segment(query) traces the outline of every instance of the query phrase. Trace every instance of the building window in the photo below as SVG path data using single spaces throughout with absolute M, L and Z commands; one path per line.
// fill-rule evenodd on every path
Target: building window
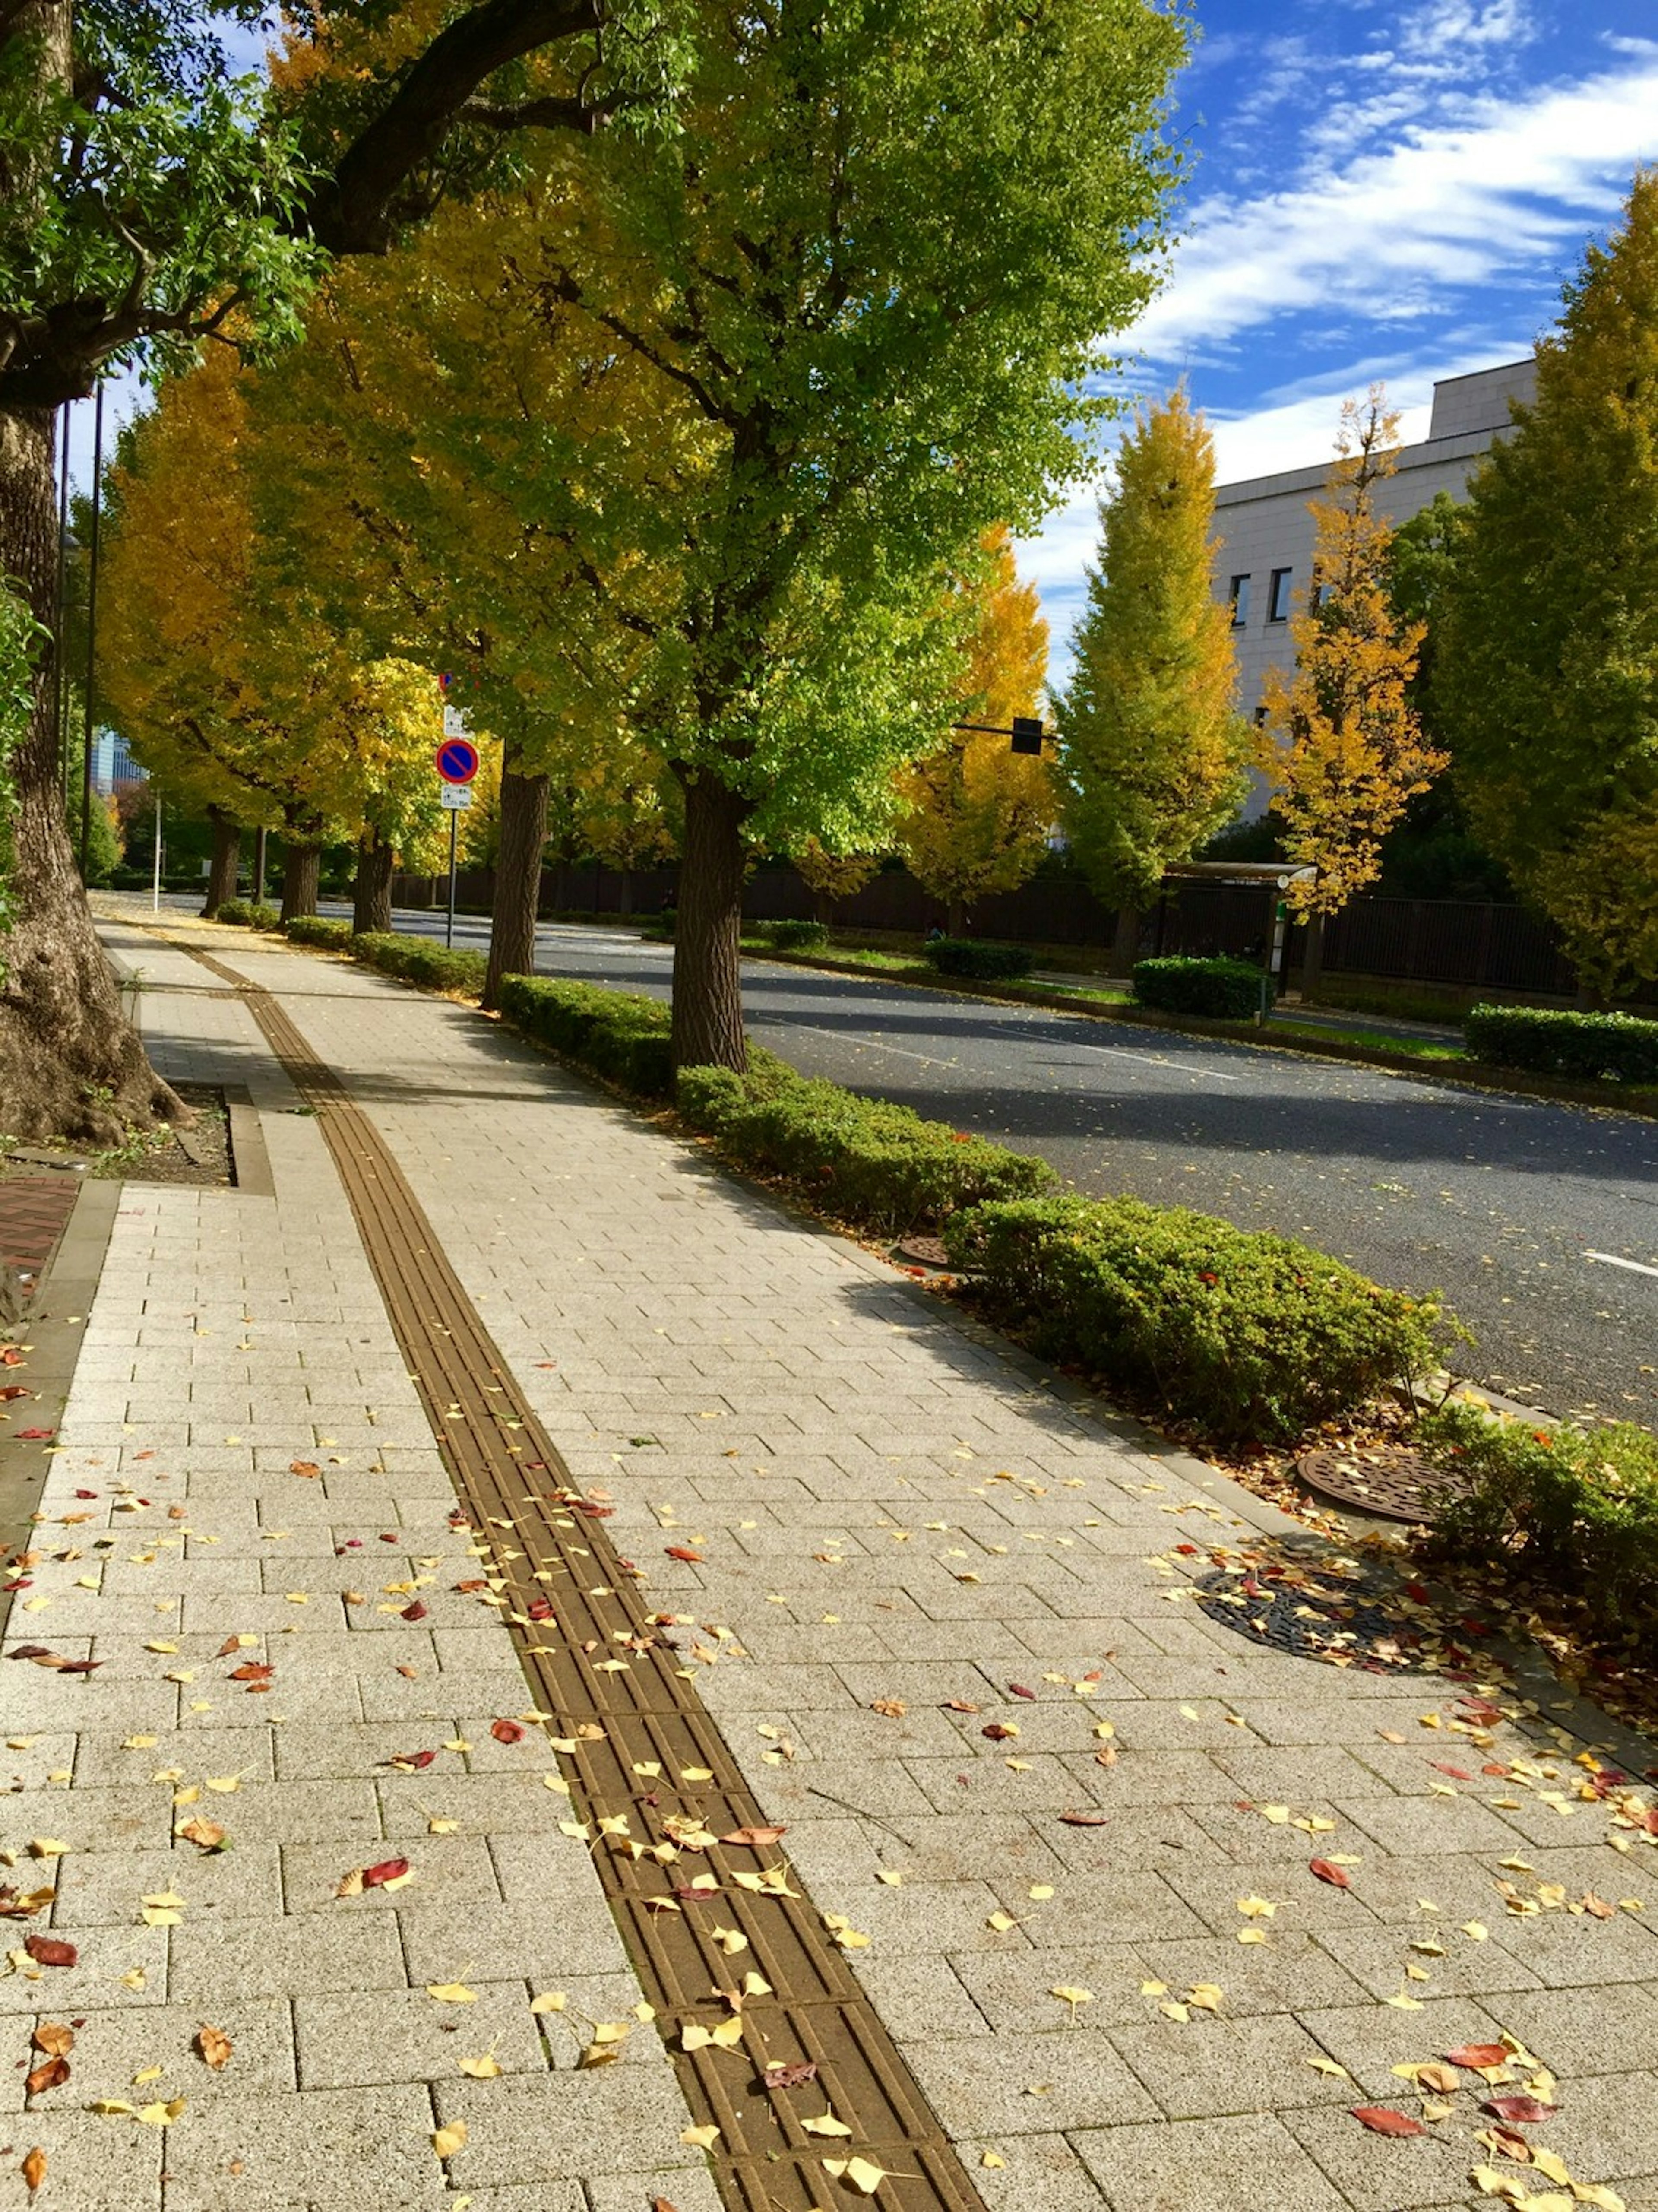
M 1229 597 L 1232 625 L 1243 628 L 1248 623 L 1251 578 L 1248 574 L 1231 577 Z
M 1271 571 L 1268 616 L 1267 620 L 1272 623 L 1286 623 L 1290 617 L 1292 571 L 1289 567 Z

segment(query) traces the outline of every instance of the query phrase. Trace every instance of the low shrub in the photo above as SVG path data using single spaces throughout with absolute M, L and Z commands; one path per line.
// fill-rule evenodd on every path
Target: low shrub
M 279 908 L 270 904 L 256 904 L 250 901 L 237 898 L 224 902 L 217 908 L 215 920 L 232 926 L 265 930 L 274 929 L 279 923 Z
M 1536 1587 L 1579 1601 L 1597 1629 L 1624 1632 L 1658 1623 L 1658 1437 L 1626 1423 L 1588 1431 L 1563 1427 L 1546 1431 L 1463 1405 L 1448 1405 L 1417 1424 L 1412 1442 L 1471 1481 L 1469 1489 L 1450 1493 L 1437 1522 L 1432 1544 L 1440 1555 L 1488 1573 L 1496 1566 Z
M 1035 963 L 1032 952 L 1027 947 L 945 937 L 928 940 L 922 948 L 925 957 L 939 974 L 977 980 L 997 981 L 1023 980 L 1031 974 Z
M 709 1066 L 680 1071 L 676 1099 L 684 1119 L 710 1134 L 732 1162 L 791 1182 L 838 1216 L 890 1235 L 944 1220 L 957 1210 L 992 1199 L 1029 1195 L 1053 1186 L 1059 1179 L 1048 1164 L 922 1118 L 906 1107 L 856 1094 L 829 1081 L 801 1078 L 781 1062 L 758 1054 L 747 1077 Z
M 788 919 L 759 924 L 758 933 L 776 949 L 781 951 L 823 950 L 829 945 L 830 933 L 826 925 L 814 920 Z
M 367 933 L 350 938 L 348 931 L 349 948 L 355 957 L 380 971 L 440 991 L 480 995 L 487 971 L 487 957 L 479 951 L 447 947 L 425 937 L 386 933 Z
M 315 915 L 297 916 L 285 925 L 284 933 L 290 940 L 302 945 L 335 949 L 349 948 L 352 937 L 351 923 L 347 920 Z
M 670 1097 L 673 1091 L 669 1006 L 665 1003 L 592 985 L 558 979 L 513 975 L 502 980 L 500 1003 L 502 1014 L 532 1037 L 580 1065 L 644 1097 Z
M 1498 1066 L 1589 1081 L 1658 1084 L 1658 1019 L 1645 1019 L 1623 1013 L 1503 1006 L 1481 1004 L 1470 1009 L 1463 1022 L 1468 1050 L 1479 1059 Z
M 675 939 L 677 922 L 677 910 L 672 908 L 665 908 L 655 915 L 646 921 L 641 931 L 641 937 L 652 941 L 671 942 Z
M 1239 1230 L 1219 1219 L 1127 1199 L 1097 1201 L 1070 1196 L 979 1206 L 945 1223 L 943 1236 L 953 1264 L 982 1276 L 985 1301 L 996 1317 L 1023 1331 L 1042 1357 L 1076 1363 L 1141 1400 L 1151 1392 L 1177 1418 L 1218 1443 L 1291 1442 L 1312 1425 L 1364 1404 L 1393 1380 L 1425 1376 L 1441 1363 L 1443 1340 L 1455 1331 L 1436 1302 L 1378 1287 L 1327 1255 L 1271 1233 Z
M 1265 971 L 1253 963 L 1236 959 L 1169 957 L 1137 962 L 1132 971 L 1133 994 L 1136 1002 L 1157 1010 L 1202 1018 L 1238 1020 L 1251 1018 L 1260 1011 Z

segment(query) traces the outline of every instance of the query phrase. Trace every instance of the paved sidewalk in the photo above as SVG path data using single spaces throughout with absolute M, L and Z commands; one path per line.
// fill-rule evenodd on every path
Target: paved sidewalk
M 1582 1745 L 1497 1685 L 1490 1707 L 1463 1681 L 1340 1669 L 1253 1644 L 1191 1601 L 1215 1549 L 1266 1544 L 1277 1517 L 1127 1424 L 1085 1413 L 849 1245 L 811 1230 L 479 1018 L 363 973 L 218 931 L 203 943 L 270 990 L 383 1130 L 471 1297 L 579 1480 L 611 1493 L 617 1542 L 645 1569 L 654 1602 L 685 1613 L 700 1687 L 786 1847 L 994 2212 L 1187 2212 L 1242 2198 L 1257 2212 L 1396 2212 L 1477 2203 L 1488 2167 L 1511 2199 L 1658 2209 L 1658 1903 L 1645 1799 L 1573 1762 Z M 505 1631 L 450 1595 L 449 1495 L 314 1128 L 290 1113 L 246 1012 L 145 945 L 145 1017 L 164 1067 L 253 1087 L 276 1173 L 276 1200 L 131 1190 L 99 1297 L 47 1510 L 87 1485 L 121 1537 L 97 1595 L 76 1589 L 84 1560 L 37 1571 L 54 1648 L 109 1658 L 92 1680 L 8 1668 L 9 1726 L 79 1729 L 72 1786 L 49 1811 L 70 1854 L 53 1923 L 82 1930 L 83 1966 L 6 1984 L 16 2010 L 98 2004 L 110 2051 L 18 2124 L 91 2204 L 157 2187 L 161 2131 L 84 2112 L 89 2094 L 192 2099 L 165 2139 L 167 2207 L 246 2202 L 286 2206 L 452 2203 L 429 2145 L 433 2124 L 465 2109 L 511 2158 L 450 2179 L 491 2212 L 582 2204 L 556 2174 L 583 2175 L 593 2208 L 703 2205 L 684 2148 L 673 2076 L 641 2032 L 618 2069 L 579 2076 L 527 2013 L 531 1989 L 588 1987 L 592 2017 L 622 2019 L 636 1996 L 597 1884 L 488 1723 L 524 1703 Z M 240 1845 L 217 1860 L 167 1843 L 172 1798 L 153 1771 L 207 1778 L 196 1730 L 241 1787 L 208 1803 Z M 266 1715 L 252 1723 L 215 1652 L 243 1632 L 276 1667 Z M 418 1885 L 337 1901 L 337 1879 L 420 1835 Z M 1418 2085 L 1397 2070 L 1509 2037 L 1502 2082 L 1467 2070 Z M 374 1763 L 438 1740 L 440 1720 L 472 1744 L 410 1784 Z M 367 1603 L 343 1605 L 333 1546 L 398 1534 L 361 1577 Z M 480 1992 L 453 2039 L 422 1984 L 460 1975 Z M 430 1625 L 404 1627 L 380 1586 L 429 1572 Z M 240 2042 L 222 2075 L 186 2054 L 203 2017 Z M 171 1929 L 132 1924 L 152 1882 L 187 1899 Z M 460 2084 L 450 2058 L 492 2046 L 508 2079 Z M 61 1734 L 26 1755 L 28 1784 L 72 1765 Z M 1492 2090 L 1559 2109 L 1531 2123 L 1480 2111 Z M 1352 2117 L 1376 2105 L 1419 2124 L 1394 2139 Z M 112 1512 L 117 1462 L 155 1507 Z M 139 2094 L 112 2084 L 165 2059 L 166 2078 Z M 419 1808 L 461 1820 L 440 1845 Z
M 715 2206 L 661 2043 L 631 2018 L 641 1996 L 582 1844 L 562 1835 L 542 1772 L 558 1765 L 532 1726 L 510 1744 L 490 1733 L 529 1703 L 507 1627 L 452 1590 L 479 1562 L 447 1523 L 456 1499 L 405 1372 L 322 1140 L 240 1005 L 209 992 L 195 963 L 140 941 L 143 1023 L 167 1073 L 248 1085 L 261 1111 L 276 1195 L 126 1186 L 43 1502 L 38 1555 L 8 1637 L 98 1663 L 88 1677 L 19 1663 L 0 1672 L 18 1889 L 58 1881 L 46 1925 L 76 1954 L 66 1967 L 15 1953 L 0 2003 L 12 2027 L 0 2204 L 215 2212 L 453 2206 L 464 2187 L 476 2212 L 640 2212 L 659 2193 L 686 2212 Z M 23 2100 L 32 2029 L 71 2027 L 68 2080 Z M 633 2025 L 617 2064 L 577 2071 L 596 2021 Z M 410 1882 L 337 1895 L 342 1881 L 407 1855 Z M 470 2140 L 445 2168 L 433 2136 L 461 2119 Z M 38 2145 L 47 2177 L 31 2199 L 19 2163 Z M 215 2069 L 209 2030 L 229 2039 L 230 2056 Z M 389 1763 L 435 1751 L 424 1771 Z

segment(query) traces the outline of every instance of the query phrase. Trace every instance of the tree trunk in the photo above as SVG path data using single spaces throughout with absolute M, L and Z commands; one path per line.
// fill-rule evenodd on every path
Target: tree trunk
M 256 904 L 264 903 L 265 893 L 267 835 L 266 827 L 261 826 L 255 832 L 253 900 Z
M 113 1144 L 132 1126 L 189 1117 L 173 1094 L 150 1070 L 137 1032 L 122 1017 L 112 975 L 96 937 L 65 827 L 53 711 L 56 680 L 55 651 L 48 642 L 35 659 L 30 722 L 9 764 L 15 805 L 10 829 L 9 928 L 0 948 L 0 1127 L 16 1138 L 64 1136 Z M 53 424 L 50 412 L 0 413 L 0 574 L 15 578 L 37 620 L 49 626 L 53 611 L 58 552 Z
M 952 896 L 947 901 L 946 921 L 946 933 L 951 939 L 958 939 L 965 935 L 967 910 L 965 901 L 958 896 Z
M 618 914 L 623 918 L 631 918 L 633 912 L 633 872 L 630 865 L 622 868 L 618 902 Z
M 1140 915 L 1137 906 L 1125 902 L 1118 908 L 1109 973 L 1114 977 L 1129 977 L 1138 959 L 1140 932 Z
M 284 842 L 283 884 L 279 921 L 283 924 L 300 917 L 314 915 L 318 911 L 320 846 L 314 843 L 300 843 L 289 839 Z
M 747 1063 L 742 1012 L 739 953 L 744 860 L 741 828 L 752 809 L 750 802 L 703 770 L 684 775 L 685 822 L 677 896 L 672 989 L 672 1052 L 676 1066 L 718 1066 L 744 1073 Z
M 495 876 L 490 945 L 482 1003 L 487 1009 L 497 1006 L 501 981 L 508 975 L 532 975 L 534 969 L 542 861 L 546 836 L 550 790 L 549 775 L 523 773 L 524 756 L 520 747 L 509 744 L 504 756 L 500 792 L 498 855 Z
M 222 810 L 211 805 L 208 811 L 213 837 L 208 888 L 202 918 L 212 919 L 221 905 L 235 897 L 238 887 L 241 846 L 241 828 Z
M 355 880 L 352 928 L 354 934 L 391 932 L 392 925 L 392 884 L 396 859 L 396 848 L 370 828 L 360 838 Z
M 1321 981 L 1324 948 L 1325 917 L 1321 912 L 1312 912 L 1306 916 L 1306 933 L 1303 952 L 1301 976 L 1301 991 L 1303 1002 L 1315 999 Z
M 812 889 L 813 919 L 821 926 L 828 928 L 832 921 L 835 902 L 831 894 L 827 890 Z

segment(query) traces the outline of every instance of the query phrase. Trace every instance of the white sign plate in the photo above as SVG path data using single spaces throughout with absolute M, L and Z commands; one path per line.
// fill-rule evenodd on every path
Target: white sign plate
M 446 739 L 466 737 L 469 733 L 467 720 L 463 710 L 446 703 L 442 709 L 442 735 Z
M 473 793 L 471 786 L 460 786 L 444 783 L 438 787 L 440 807 L 446 811 L 457 811 L 469 810 L 473 804 Z

